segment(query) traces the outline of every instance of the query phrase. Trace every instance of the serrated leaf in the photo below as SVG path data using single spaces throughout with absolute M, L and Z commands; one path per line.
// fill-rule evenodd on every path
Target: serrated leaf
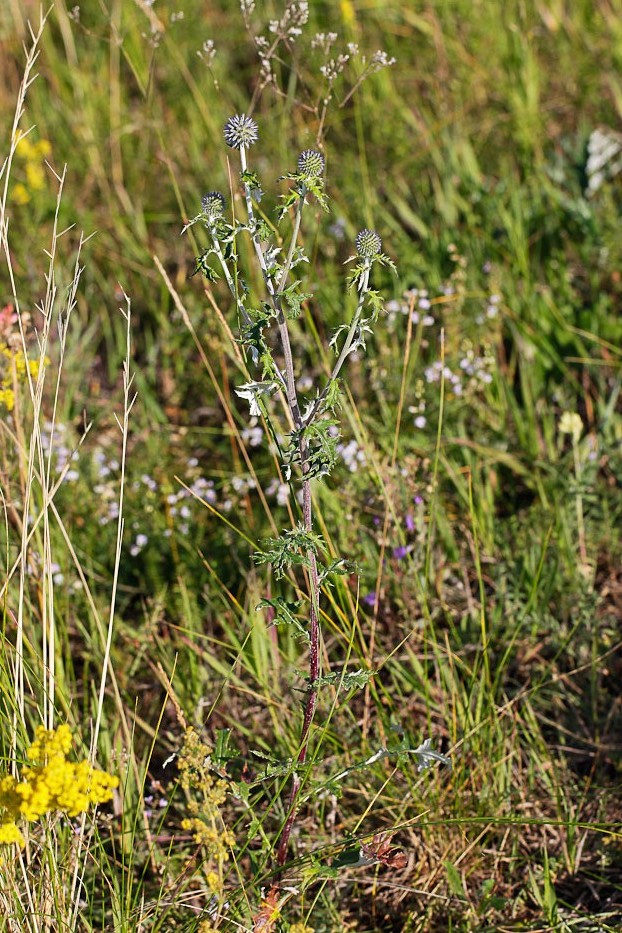
M 245 170 L 240 173 L 240 177 L 243 185 L 249 189 L 251 195 L 258 204 L 260 202 L 263 196 L 263 192 L 256 172 Z
M 320 574 L 320 583 L 323 583 L 328 576 L 333 574 L 338 575 L 349 575 L 358 572 L 358 568 L 356 562 L 342 558 L 336 558 L 325 567 Z
M 250 417 L 260 417 L 262 412 L 259 401 L 262 396 L 272 394 L 278 387 L 275 382 L 267 381 L 262 382 L 252 382 L 235 387 L 234 391 L 239 397 L 249 401 Z
M 309 634 L 305 626 L 295 614 L 300 605 L 300 601 L 288 602 L 279 596 L 271 599 L 267 598 L 262 599 L 257 605 L 257 609 L 271 608 L 274 612 L 275 616 L 271 624 L 276 625 L 287 625 L 292 627 L 295 631 L 295 637 L 303 639 L 308 643 L 310 642 Z
M 298 524 L 294 529 L 284 531 L 279 537 L 266 539 L 263 543 L 263 550 L 253 553 L 253 559 L 258 564 L 271 563 L 277 578 L 281 578 L 291 566 L 310 566 L 310 553 L 317 556 L 318 552 L 326 550 L 321 535 L 306 530 L 302 524 Z
M 360 689 L 368 683 L 374 675 L 373 671 L 360 669 L 353 672 L 348 672 L 343 675 L 338 672 L 331 672 L 317 679 L 311 686 L 315 689 L 319 689 L 323 686 L 334 686 L 336 685 L 345 690 Z
M 282 292 L 282 294 L 288 308 L 288 312 L 287 316 L 290 318 L 297 318 L 301 314 L 302 308 L 302 304 L 307 300 L 312 298 L 312 293 L 297 292 L 297 286 L 302 283 L 298 279 Z

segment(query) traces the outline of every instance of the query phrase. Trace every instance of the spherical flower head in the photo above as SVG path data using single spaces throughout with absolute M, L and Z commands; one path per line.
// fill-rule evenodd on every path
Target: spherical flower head
M 208 221 L 214 222 L 220 219 L 223 215 L 226 203 L 224 196 L 218 192 L 212 191 L 203 196 L 202 203 L 203 213 Z
M 240 115 L 235 115 L 228 120 L 224 127 L 223 134 L 225 142 L 228 146 L 235 149 L 246 148 L 254 144 L 258 139 L 258 127 L 255 121 L 249 116 L 244 114 Z
M 302 152 L 298 159 L 298 170 L 300 174 L 311 177 L 318 177 L 323 174 L 325 166 L 325 159 L 321 152 L 311 149 L 307 149 Z
M 360 257 L 364 259 L 372 259 L 381 252 L 382 244 L 381 238 L 375 231 L 367 229 L 362 229 L 358 234 L 355 241 L 357 251 Z

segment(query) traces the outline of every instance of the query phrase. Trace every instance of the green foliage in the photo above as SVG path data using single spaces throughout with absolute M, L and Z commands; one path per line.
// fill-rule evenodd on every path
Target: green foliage
M 337 685 L 342 689 L 347 691 L 356 690 L 360 690 L 368 684 L 373 676 L 373 672 L 360 669 L 359 670 L 340 674 L 337 672 L 331 672 L 317 679 L 312 686 L 319 688 L 323 686 L 332 686 Z
M 299 524 L 292 529 L 285 530 L 278 538 L 271 538 L 264 540 L 262 550 L 253 553 L 253 559 L 258 565 L 270 564 L 277 579 L 283 577 L 291 567 L 298 566 L 310 567 L 310 554 L 316 555 L 325 549 L 321 536 L 311 531 L 305 530 L 303 525 Z
M 270 599 L 266 598 L 261 600 L 257 605 L 257 609 L 269 609 L 273 610 L 274 616 L 272 624 L 277 625 L 285 625 L 291 627 L 296 638 L 300 638 L 309 643 L 309 635 L 307 630 L 296 614 L 300 607 L 301 601 L 287 601 L 280 597 Z
M 301 280 L 296 280 L 287 287 L 282 293 L 288 309 L 288 317 L 291 319 L 299 317 L 302 311 L 302 304 L 313 297 L 312 293 L 299 292 L 297 287 L 301 284 Z
M 261 187 L 257 173 L 249 170 L 245 170 L 240 173 L 240 178 L 242 183 L 249 191 L 254 200 L 258 203 L 260 202 L 263 196 L 263 191 Z M 266 239 L 267 232 L 262 228 L 261 233 L 259 233 L 260 239 Z

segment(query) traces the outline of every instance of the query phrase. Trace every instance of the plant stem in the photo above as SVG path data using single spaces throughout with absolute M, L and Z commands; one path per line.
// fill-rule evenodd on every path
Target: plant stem
M 296 213 L 291 238 L 290 245 L 286 261 L 282 273 L 277 292 L 280 295 L 284 290 L 291 266 L 293 256 L 298 236 L 300 226 L 302 211 L 304 204 L 306 188 L 304 189 L 297 205 Z
M 298 449 L 303 479 L 303 518 L 305 530 L 311 532 L 313 527 L 313 517 L 308 445 L 302 429 L 303 423 L 296 390 L 292 351 L 288 328 L 282 305 L 282 295 L 290 269 L 300 226 L 304 197 L 299 200 L 286 262 L 276 289 L 267 268 L 263 251 L 255 232 L 255 219 L 250 186 L 245 183 L 244 190 L 253 243 L 271 301 L 275 310 L 285 365 L 286 397 L 292 420 L 298 432 Z M 318 693 L 317 684 L 320 673 L 320 638 L 319 615 L 320 581 L 315 553 L 311 549 L 307 553 L 309 565 L 309 592 L 310 602 L 309 625 L 310 646 L 309 657 L 309 682 L 300 739 L 300 746 L 296 762 L 299 767 L 306 762 L 311 728 L 317 704 Z M 294 770 L 288 805 L 288 814 L 279 838 L 276 859 L 279 868 L 285 863 L 290 835 L 295 821 L 301 781 L 299 776 Z M 242 172 L 247 170 L 246 152 L 244 146 L 240 149 Z
M 316 684 L 320 674 L 320 646 L 319 605 L 320 585 L 316 557 L 312 550 L 308 552 L 309 564 L 310 624 L 309 683 L 300 740 L 300 747 L 296 762 L 298 766 L 305 765 L 309 742 L 309 736 L 317 704 L 318 692 Z M 277 866 L 282 867 L 286 861 L 288 844 L 292 828 L 296 818 L 298 797 L 301 789 L 301 778 L 294 770 L 288 805 L 288 814 L 280 836 L 277 852 Z M 311 531 L 313 522 L 312 509 L 311 484 L 310 479 L 303 479 L 303 515 L 305 530 Z M 305 440 L 301 434 L 299 446 L 303 473 L 308 473 L 309 466 Z
M 276 291 L 273 282 L 266 265 L 265 257 L 255 230 L 256 225 L 250 185 L 244 183 L 244 190 L 248 216 L 251 229 L 251 237 L 269 295 L 275 310 L 285 365 L 285 385 L 287 402 L 295 428 L 298 429 L 302 426 L 302 422 L 295 384 L 295 379 L 291 346 L 286 320 L 282 308 L 280 292 Z M 246 149 L 241 146 L 240 151 L 241 164 L 243 173 L 247 170 Z
M 300 742 L 300 747 L 296 764 L 300 766 L 306 763 L 311 728 L 317 703 L 318 693 L 316 685 L 320 675 L 320 652 L 319 605 L 320 584 L 316 558 L 312 551 L 307 554 L 309 558 L 310 625 L 309 684 Z M 303 426 L 310 424 L 317 413 L 321 403 L 328 393 L 330 385 L 338 375 L 350 351 L 359 323 L 366 293 L 368 288 L 371 263 L 366 259 L 366 268 L 361 282 L 359 301 L 340 354 L 326 386 L 303 421 Z M 277 854 L 277 866 L 282 867 L 286 861 L 289 838 L 297 815 L 297 804 L 301 786 L 301 780 L 298 774 L 293 772 L 287 817 L 280 836 Z M 305 530 L 311 531 L 313 522 L 311 488 L 310 478 L 303 478 L 303 515 Z M 307 446 L 303 430 L 299 435 L 299 446 L 303 477 L 308 473 L 309 467 Z M 281 290 L 285 282 L 281 279 Z M 299 220 L 301 206 L 297 216 Z M 295 226 L 295 235 L 299 227 Z
M 302 423 L 306 426 L 312 422 L 321 404 L 328 394 L 330 387 L 340 372 L 351 349 L 360 320 L 365 297 L 369 284 L 369 277 L 371 265 L 370 261 L 366 259 L 366 269 L 361 283 L 359 301 L 340 354 L 335 364 L 325 387 L 315 401 Z

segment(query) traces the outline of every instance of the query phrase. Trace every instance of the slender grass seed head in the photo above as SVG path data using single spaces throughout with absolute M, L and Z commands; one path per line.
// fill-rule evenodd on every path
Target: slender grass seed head
M 238 149 L 247 148 L 257 142 L 258 138 L 258 127 L 255 121 L 250 117 L 244 114 L 240 115 L 236 114 L 227 121 L 224 127 L 223 134 L 225 142 L 230 148 Z

